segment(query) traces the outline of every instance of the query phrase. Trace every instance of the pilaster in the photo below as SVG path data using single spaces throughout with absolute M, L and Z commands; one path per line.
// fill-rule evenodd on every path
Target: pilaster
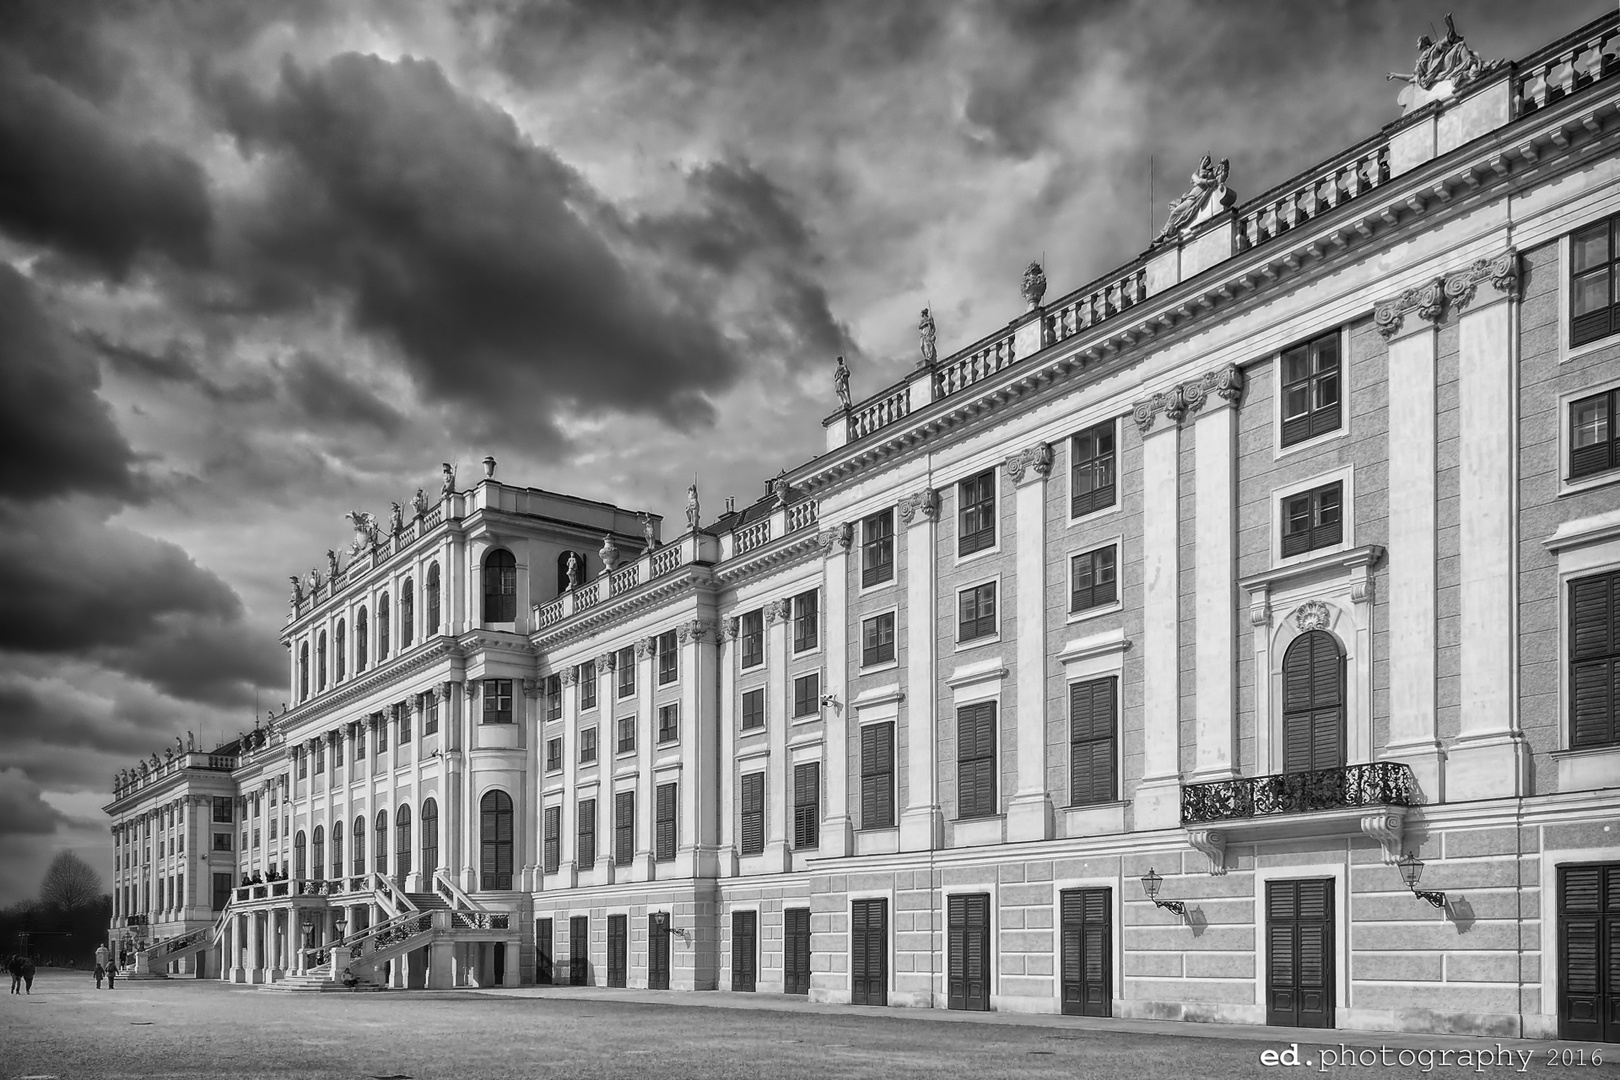
M 636 732 L 637 788 L 636 865 L 644 870 L 647 880 L 656 875 L 655 848 L 656 812 L 654 764 L 656 756 L 656 740 L 654 695 L 655 665 L 652 638 L 644 638 L 635 643 L 636 685 Z
M 1194 450 L 1196 475 L 1195 622 L 1196 707 L 1194 783 L 1227 779 L 1237 774 L 1237 740 L 1235 718 L 1236 630 L 1235 622 L 1236 494 L 1234 463 L 1237 457 L 1236 414 L 1244 387 L 1242 371 L 1233 366 L 1210 372 L 1186 395 L 1189 410 L 1196 410 Z
M 936 592 L 935 545 L 940 502 L 936 490 L 927 489 L 900 499 L 899 515 L 906 528 L 907 561 L 906 608 L 908 710 L 908 798 L 900 817 L 900 850 L 929 850 L 943 845 L 943 818 L 937 792 L 935 713 L 937 600 Z M 843 752 L 843 744 L 828 741 L 829 755 Z
M 720 726 L 716 721 L 716 702 L 708 690 L 716 685 L 719 642 L 713 624 L 694 619 L 677 627 L 681 683 L 680 748 L 681 764 L 679 796 L 680 818 L 677 832 L 679 862 L 696 878 L 716 875 L 716 851 L 719 841 L 718 821 L 724 770 L 730 762 L 720 754 Z
M 559 859 L 558 870 L 549 883 L 555 889 L 571 889 L 578 885 L 577 842 L 579 788 L 578 784 L 579 768 L 578 677 L 576 668 L 571 666 L 560 673 L 562 713 L 560 720 L 560 734 L 563 740 L 564 782 L 559 825 Z
M 1010 482 L 1015 486 L 1016 656 L 1015 716 L 1016 720 L 1016 788 L 1007 810 L 1006 839 L 1011 842 L 1048 840 L 1054 835 L 1053 806 L 1046 784 L 1046 613 L 1045 502 L 1053 458 L 1051 446 L 1041 443 L 1011 455 L 1004 464 Z
M 850 689 L 848 678 L 849 631 L 848 624 L 849 550 L 853 537 L 853 525 L 844 523 L 822 531 L 818 537 L 825 562 L 826 636 L 825 649 L 827 681 L 826 692 L 834 696 L 830 709 L 825 710 L 826 782 L 826 810 L 820 838 L 821 853 L 824 858 L 844 857 L 853 850 L 853 834 L 849 800 L 848 764 Z
M 735 877 L 738 871 L 735 832 L 737 774 L 735 764 L 737 737 L 736 696 L 736 645 L 739 629 L 736 617 L 721 618 L 719 626 L 720 714 L 719 718 L 721 761 L 719 821 L 718 872 L 721 877 Z
M 1180 825 L 1179 717 L 1180 697 L 1179 674 L 1179 429 L 1187 408 L 1183 387 L 1177 386 L 1135 405 L 1134 415 L 1143 439 L 1143 754 L 1143 774 L 1134 794 L 1134 825 L 1137 830 L 1172 828 Z M 1155 423 L 1162 411 L 1165 423 Z
M 765 863 L 772 870 L 791 870 L 792 864 L 787 831 L 792 812 L 787 780 L 787 737 L 791 722 L 787 691 L 789 645 L 788 633 L 791 616 L 791 599 L 778 599 L 766 604 L 766 654 L 768 678 L 767 735 L 770 751 L 767 761 L 767 795 Z

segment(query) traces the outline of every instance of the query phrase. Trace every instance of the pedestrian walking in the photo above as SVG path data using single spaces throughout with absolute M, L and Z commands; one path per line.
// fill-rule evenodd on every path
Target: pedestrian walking
M 111 962 L 111 954 L 105 945 L 99 945 L 95 952 L 95 961 L 94 972 L 97 989 L 100 989 L 104 975 L 108 974 L 107 970 Z
M 108 982 L 108 990 L 115 988 L 115 979 L 119 969 L 117 962 L 112 962 L 107 966 L 106 971 Z

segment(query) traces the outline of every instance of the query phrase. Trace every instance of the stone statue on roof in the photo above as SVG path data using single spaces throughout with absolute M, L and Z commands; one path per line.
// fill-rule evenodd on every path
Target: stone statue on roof
M 657 547 L 653 522 L 649 514 L 641 511 L 640 518 L 647 551 L 651 552 Z
M 345 515 L 353 527 L 355 535 L 350 548 L 351 554 L 358 555 L 375 542 L 376 530 L 376 519 L 371 513 L 361 510 L 354 510 Z
M 193 734 L 189 729 L 186 734 L 188 751 L 195 751 L 195 740 Z
M 850 374 L 843 357 L 838 355 L 834 375 L 835 391 L 839 399 L 841 407 L 847 411 L 852 408 L 852 402 L 850 390 Z
M 334 581 L 338 578 L 340 569 L 340 562 L 338 553 L 333 549 L 328 549 L 326 553 L 328 568 L 328 581 Z
M 1026 310 L 1034 310 L 1041 305 L 1047 286 L 1047 280 L 1042 267 L 1038 261 L 1032 261 L 1026 269 L 1021 280 L 1020 292 L 1026 303 Z
M 919 366 L 931 366 L 937 362 L 936 329 L 935 322 L 928 308 L 923 308 L 921 312 L 918 328 L 921 359 Z
M 295 607 L 301 603 L 303 599 L 303 586 L 300 578 L 296 575 L 290 575 L 288 579 L 290 584 L 291 593 L 290 600 L 291 604 Z
M 394 535 L 402 533 L 404 529 L 403 508 L 401 504 L 397 501 L 391 501 L 391 530 Z
M 1412 73 L 1389 73 L 1386 79 L 1402 81 L 1409 84 L 1399 98 L 1406 112 L 1433 101 L 1448 97 L 1484 76 L 1500 69 L 1507 63 L 1503 60 L 1483 61 L 1477 52 L 1468 47 L 1455 28 L 1452 15 L 1448 13 L 1445 17 L 1446 34 L 1437 42 L 1427 35 L 1420 37 L 1417 44 L 1418 53 Z
M 618 551 L 611 534 L 605 534 L 599 553 L 604 567 L 603 572 L 604 576 L 612 572 L 616 567 Z
M 1157 246 L 1180 238 L 1183 232 L 1209 219 L 1235 203 L 1236 195 L 1226 185 L 1230 169 L 1229 159 L 1222 159 L 1218 166 L 1214 164 L 1211 155 L 1205 153 L 1191 178 L 1192 185 L 1189 190 L 1172 202 L 1166 223 L 1151 246 Z
M 697 532 L 700 524 L 698 489 L 698 484 L 694 481 L 689 487 L 685 509 L 688 527 L 691 532 Z M 845 375 L 846 391 L 844 395 L 847 399 L 847 374 Z M 840 366 L 843 360 L 840 356 Z
M 579 584 L 580 561 L 577 553 L 569 550 L 566 564 L 567 586 L 570 591 Z
M 423 488 L 419 487 L 412 498 L 411 503 L 415 516 L 419 517 L 426 513 L 429 504 Z
M 441 499 L 455 492 L 455 472 L 451 464 L 447 462 L 442 464 Z

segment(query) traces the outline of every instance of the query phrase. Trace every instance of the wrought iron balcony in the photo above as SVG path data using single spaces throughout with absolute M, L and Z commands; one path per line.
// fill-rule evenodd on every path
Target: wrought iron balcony
M 1400 762 L 1383 761 L 1337 768 L 1234 779 L 1182 786 L 1181 797 L 1181 822 L 1185 825 L 1248 819 L 1260 816 L 1300 814 L 1360 807 L 1412 806 L 1416 795 L 1416 782 L 1409 766 Z

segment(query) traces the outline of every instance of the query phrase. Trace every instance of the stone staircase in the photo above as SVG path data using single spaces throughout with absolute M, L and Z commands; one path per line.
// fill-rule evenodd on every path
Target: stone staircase
M 363 980 L 353 987 L 348 987 L 339 982 L 334 982 L 331 977 L 331 964 L 329 962 L 311 969 L 303 975 L 291 975 L 266 985 L 262 989 L 273 991 L 303 993 L 369 991 L 380 991 L 384 988 L 380 985 Z
M 449 905 L 441 896 L 434 892 L 413 892 L 405 894 L 411 902 L 418 910 L 425 911 L 441 910 L 448 909 Z

